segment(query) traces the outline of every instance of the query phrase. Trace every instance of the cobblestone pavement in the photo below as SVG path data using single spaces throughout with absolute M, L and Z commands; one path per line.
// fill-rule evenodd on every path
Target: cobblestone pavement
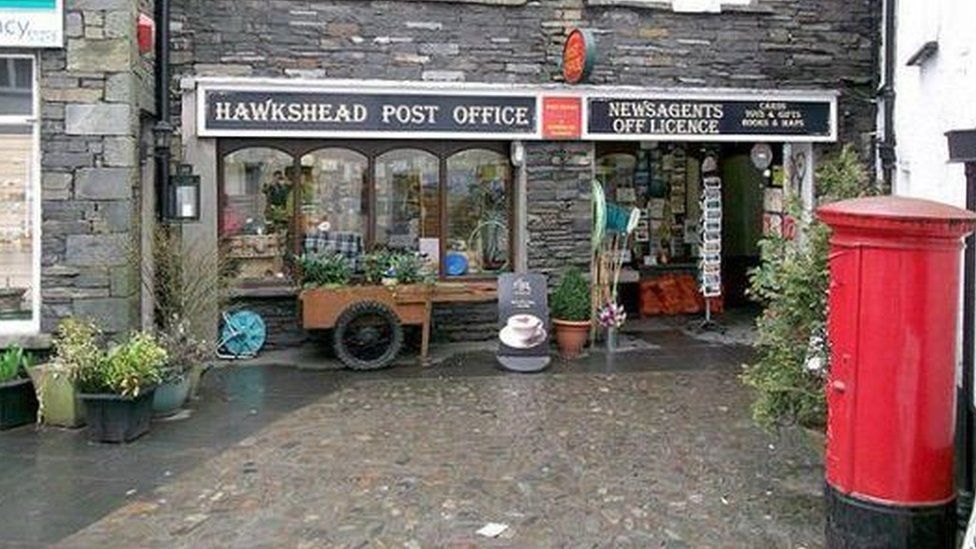
M 598 353 L 577 364 L 558 364 L 547 373 L 532 376 L 495 373 L 489 353 L 467 355 L 438 370 L 466 375 L 434 375 L 419 369 L 370 374 L 351 379 L 334 392 L 284 416 L 151 493 L 133 499 L 102 520 L 61 542 L 64 547 L 273 547 L 478 547 L 608 547 L 818 547 L 822 544 L 821 461 L 815 444 L 802 430 L 768 434 L 753 426 L 748 416 L 748 395 L 736 378 L 744 353 L 741 349 L 694 343 L 680 335 L 667 335 L 657 352 L 641 351 L 608 359 Z M 497 538 L 481 537 L 476 531 L 491 522 L 509 525 Z

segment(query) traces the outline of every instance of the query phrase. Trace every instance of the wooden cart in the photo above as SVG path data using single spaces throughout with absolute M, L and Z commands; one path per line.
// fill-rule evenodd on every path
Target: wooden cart
M 496 300 L 498 286 L 493 282 L 483 282 L 400 285 L 390 287 L 371 285 L 312 288 L 300 293 L 303 327 L 308 330 L 333 330 L 333 344 L 337 357 L 347 366 L 354 369 L 375 369 L 388 366 L 398 355 L 403 343 L 402 325 L 419 325 L 422 329 L 421 360 L 427 362 L 429 348 L 432 307 L 434 303 L 481 302 Z

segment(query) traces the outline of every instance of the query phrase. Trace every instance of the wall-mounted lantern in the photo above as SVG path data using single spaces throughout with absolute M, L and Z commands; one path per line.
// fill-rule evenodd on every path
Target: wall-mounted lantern
M 167 221 L 177 222 L 198 221 L 200 216 L 200 177 L 193 174 L 191 165 L 183 164 L 177 168 L 177 172 L 171 176 L 166 195 L 166 205 L 165 212 Z

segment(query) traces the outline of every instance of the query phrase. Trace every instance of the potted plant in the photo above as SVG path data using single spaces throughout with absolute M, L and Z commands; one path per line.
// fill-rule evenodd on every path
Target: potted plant
M 172 355 L 162 374 L 164 381 L 174 382 L 172 387 L 159 386 L 160 400 L 185 400 L 181 398 L 183 373 L 189 381 L 189 398 L 195 397 L 204 372 L 210 365 L 206 358 L 212 356 L 218 340 L 214 322 L 228 306 L 237 263 L 225 242 L 220 243 L 216 254 L 203 241 L 183 239 L 178 232 L 164 225 L 152 226 L 152 262 L 136 261 L 142 268 L 141 282 L 154 308 L 154 333 L 158 335 L 158 342 Z M 205 346 L 208 350 L 197 358 L 197 350 L 185 355 L 187 345 L 194 348 Z M 130 251 L 135 261 L 143 251 L 134 244 Z M 192 343 L 182 334 L 193 334 Z M 167 395 L 169 387 L 176 393 Z
M 30 379 L 26 375 L 29 364 L 29 356 L 19 347 L 14 345 L 0 353 L 0 430 L 8 429 L 35 422 L 38 404 Z
M 578 268 L 570 268 L 564 274 L 552 295 L 551 302 L 551 312 L 555 329 L 557 341 L 561 355 L 565 358 L 572 359 L 579 357 L 586 342 L 592 325 L 591 291 L 590 286 Z
M 190 394 L 192 379 L 192 373 L 198 371 L 210 354 L 210 349 L 206 343 L 191 336 L 185 322 L 174 317 L 158 334 L 159 343 L 166 352 L 167 358 L 166 363 L 161 372 L 161 382 L 156 388 L 153 400 L 153 413 L 157 416 L 168 416 L 174 414 L 185 404 Z
M 127 442 L 135 439 L 148 432 L 152 411 L 152 405 L 156 385 L 161 381 L 163 369 L 167 362 L 167 353 L 151 334 L 136 332 L 127 340 L 92 362 L 81 367 L 78 373 L 78 385 L 81 392 L 81 399 L 85 402 L 89 436 L 93 440 L 103 442 Z
M 54 356 L 48 363 L 37 365 L 28 370 L 33 381 L 39 404 L 39 416 L 42 423 L 59 427 L 74 428 L 82 426 L 85 421 L 85 408 L 79 397 L 75 381 L 81 368 L 100 359 L 102 354 L 97 343 L 102 334 L 94 323 L 74 318 L 66 318 L 59 325 L 53 341 Z
M 607 352 L 613 353 L 617 351 L 619 331 L 623 326 L 627 319 L 627 315 L 623 305 L 610 301 L 599 312 L 597 318 L 599 323 L 606 331 L 606 338 Z
M 325 253 L 323 254 L 308 254 L 298 257 L 296 261 L 301 270 L 304 287 L 339 287 L 348 285 L 354 272 L 348 259 L 340 253 Z

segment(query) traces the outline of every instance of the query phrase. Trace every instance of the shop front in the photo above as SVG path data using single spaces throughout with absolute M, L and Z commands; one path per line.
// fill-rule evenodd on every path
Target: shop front
M 185 159 L 201 177 L 201 220 L 184 226 L 184 237 L 217 248 L 232 261 L 236 305 L 251 308 L 266 318 L 271 345 L 297 344 L 309 337 L 301 327 L 297 297 L 301 284 L 296 259 L 304 254 L 339 252 L 354 264 L 376 247 L 421 253 L 436 273 L 439 286 L 469 288 L 481 298 L 435 306 L 433 340 L 473 340 L 493 338 L 497 317 L 492 289 L 499 273 L 533 271 L 557 276 L 567 265 L 589 266 L 592 222 L 591 183 L 598 180 L 612 204 L 641 211 L 641 222 L 626 257 L 624 304 L 640 316 L 699 312 L 708 272 L 713 290 L 732 306 L 742 303 L 747 270 L 758 257 L 757 242 L 765 231 L 789 231 L 792 221 L 784 211 L 785 196 L 812 197 L 813 144 L 836 141 L 836 93 L 824 92 L 641 89 L 627 87 L 440 84 L 410 82 L 202 78 L 184 81 L 182 138 Z M 703 209 L 717 207 L 719 216 L 706 217 Z

